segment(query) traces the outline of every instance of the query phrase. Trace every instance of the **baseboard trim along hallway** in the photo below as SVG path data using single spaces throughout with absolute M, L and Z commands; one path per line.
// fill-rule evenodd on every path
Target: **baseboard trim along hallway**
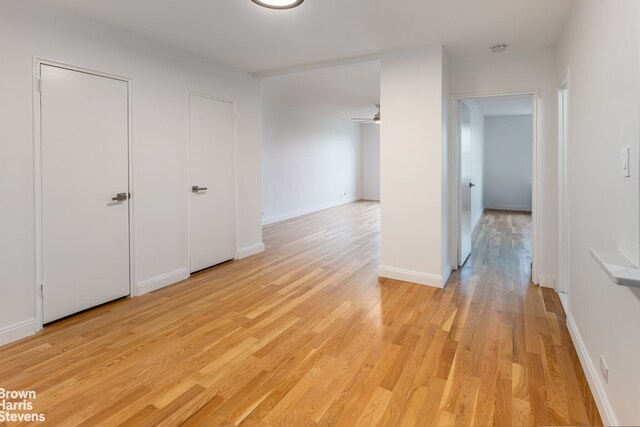
M 422 285 L 435 287 L 439 288 L 443 288 L 446 283 L 441 277 L 443 276 L 424 273 L 384 266 L 379 267 L 379 276 L 383 278 L 388 278 Z
M 605 391 L 605 387 L 600 378 L 599 369 L 593 364 L 592 360 L 587 352 L 586 347 L 572 315 L 568 312 L 567 317 L 567 326 L 575 345 L 578 356 L 582 365 L 585 369 L 585 374 L 590 388 L 593 392 L 593 396 L 603 419 L 604 425 L 612 426 L 616 426 L 620 425 L 616 418 L 611 404 L 607 397 L 607 393 Z
M 0 346 L 16 341 L 34 334 L 37 329 L 37 324 L 36 319 L 31 319 L 6 327 L 0 329 Z
M 138 296 L 166 287 L 184 280 L 189 277 L 190 273 L 188 268 L 183 268 L 161 276 L 141 282 L 136 286 Z
M 262 224 L 266 226 L 274 224 L 291 219 L 297 218 L 303 216 L 324 210 L 355 202 L 361 199 L 358 197 L 350 197 L 347 198 L 320 205 L 310 207 L 286 213 L 268 217 L 263 219 Z
M 260 253 L 265 251 L 265 244 L 261 242 L 260 243 L 240 249 L 238 253 L 237 259 L 243 259 Z

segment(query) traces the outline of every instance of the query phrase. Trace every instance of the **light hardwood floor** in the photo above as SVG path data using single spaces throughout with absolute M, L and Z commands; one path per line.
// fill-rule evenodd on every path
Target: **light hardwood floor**
M 530 285 L 529 215 L 487 212 L 476 232 L 474 253 L 463 269 L 454 274 L 445 290 L 377 278 L 379 246 L 379 205 L 372 202 L 358 202 L 264 228 L 266 253 L 204 272 L 182 283 L 139 298 L 118 301 L 49 326 L 37 336 L 0 348 L 0 386 L 9 389 L 33 389 L 38 392 L 33 411 L 44 413 L 50 425 L 258 425 L 429 426 L 478 425 L 597 425 L 601 422 L 569 336 L 561 304 L 553 291 Z

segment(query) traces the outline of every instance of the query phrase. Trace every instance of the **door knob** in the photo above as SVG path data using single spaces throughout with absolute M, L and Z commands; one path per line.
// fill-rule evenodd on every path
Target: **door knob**
M 112 201 L 121 202 L 128 200 L 128 193 L 117 193 L 117 195 L 111 199 Z
M 209 188 L 206 187 L 192 186 L 192 191 L 193 193 L 197 193 L 201 191 L 205 191 Z

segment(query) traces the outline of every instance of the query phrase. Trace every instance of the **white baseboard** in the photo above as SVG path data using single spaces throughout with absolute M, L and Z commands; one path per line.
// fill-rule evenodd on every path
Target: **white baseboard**
M 241 259 L 246 258 L 251 256 L 265 251 L 265 245 L 262 241 L 260 243 L 240 249 L 238 251 L 236 260 L 237 259 Z
M 533 210 L 532 209 L 531 205 L 509 205 L 495 204 L 485 205 L 485 209 L 495 210 L 518 211 L 526 212 L 530 212 Z
M 341 199 L 341 200 L 328 203 L 287 213 L 266 218 L 263 218 L 262 225 L 268 225 L 302 216 L 312 213 L 335 207 L 346 204 L 354 202 L 360 199 L 359 197 L 349 197 L 351 198 Z
M 0 328 L 0 346 L 16 341 L 34 334 L 37 332 L 37 324 L 36 319 L 31 319 L 26 321 L 25 321 L 12 325 L 6 327 Z
M 442 275 L 440 282 L 441 280 L 442 286 L 440 287 L 444 288 L 446 285 L 451 275 L 454 270 L 451 267 L 447 273 L 443 276 Z
M 599 370 L 594 365 L 588 353 L 586 346 L 583 341 L 575 321 L 570 312 L 567 312 L 567 326 L 573 341 L 594 398 L 605 426 L 615 426 L 620 425 L 618 422 L 607 396 L 604 385 L 599 374 Z
M 562 305 L 565 313 L 567 313 L 569 312 L 568 301 L 568 294 L 560 292 L 558 292 L 558 295 Z
M 556 280 L 554 276 L 544 275 L 540 275 L 539 278 L 539 285 L 543 287 L 548 288 L 555 289 L 556 287 Z
M 184 268 L 155 278 L 144 281 L 136 285 L 137 295 L 138 296 L 151 292 L 176 283 L 189 278 L 190 273 L 188 268 Z
M 482 208 L 479 213 L 472 221 L 471 228 L 472 232 L 474 231 L 478 224 L 484 212 L 485 208 Z
M 369 195 L 364 195 L 359 198 L 360 200 L 371 201 L 380 201 L 380 197 L 379 195 L 375 196 Z
M 443 288 L 444 284 L 442 276 L 400 269 L 384 266 L 379 266 L 379 276 L 385 278 L 397 280 L 429 286 Z

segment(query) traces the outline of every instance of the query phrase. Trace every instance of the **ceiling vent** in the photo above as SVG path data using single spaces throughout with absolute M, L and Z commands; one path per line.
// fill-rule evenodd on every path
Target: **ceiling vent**
M 491 51 L 494 53 L 501 53 L 507 50 L 508 46 L 506 43 L 499 43 L 501 44 L 496 44 L 490 47 Z

